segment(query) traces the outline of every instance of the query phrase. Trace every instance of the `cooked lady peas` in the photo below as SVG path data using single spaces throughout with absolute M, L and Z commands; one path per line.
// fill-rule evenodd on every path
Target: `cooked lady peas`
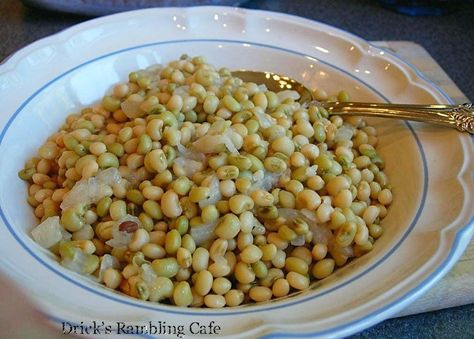
M 38 157 L 28 160 L 18 176 L 29 183 L 28 203 L 35 208 L 35 215 L 43 221 L 58 214 L 60 223 L 72 236 L 72 241 L 63 241 L 59 247 L 60 257 L 72 259 L 79 250 L 87 257 L 80 272 L 97 275 L 100 261 L 112 255 L 120 264 L 102 272 L 102 282 L 109 288 L 118 289 L 132 297 L 180 306 L 220 308 L 288 296 L 291 290 L 303 290 L 314 280 L 327 278 L 337 267 L 373 249 L 375 240 L 383 234 L 383 219 L 393 198 L 388 177 L 383 171 L 384 163 L 377 152 L 377 131 L 359 118 L 343 118 L 329 114 L 324 108 L 315 106 L 304 107 L 297 101 L 233 77 L 228 69 L 217 70 L 201 57 L 191 58 L 184 56 L 164 67 L 152 67 L 131 73 L 127 82 L 117 85 L 103 99 L 101 106 L 86 109 L 67 118 L 63 129 L 38 148 Z M 316 99 L 348 101 L 348 92 L 330 93 L 317 89 Z M 79 194 L 67 193 L 82 187 L 86 183 L 94 184 L 93 188 Z M 77 194 L 80 203 L 69 202 Z

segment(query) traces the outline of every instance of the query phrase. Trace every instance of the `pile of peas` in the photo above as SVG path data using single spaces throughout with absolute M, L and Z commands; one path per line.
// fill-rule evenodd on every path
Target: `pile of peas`
M 311 281 L 325 278 L 353 257 L 358 257 L 371 250 L 384 229 L 381 223 L 392 200 L 391 188 L 383 171 L 384 163 L 376 151 L 377 131 L 358 116 L 346 119 L 329 115 L 323 108 L 315 106 L 305 107 L 291 98 L 285 98 L 254 83 L 246 83 L 232 76 L 228 68 L 216 69 L 202 58 L 183 56 L 164 67 L 155 66 L 129 74 L 128 82 L 116 85 L 100 104 L 67 117 L 65 124 L 39 148 L 37 157 L 28 160 L 19 177 L 28 182 L 28 202 L 41 222 L 58 215 L 62 227 L 72 234 L 72 239 L 59 242 L 50 248 L 63 262 L 81 255 L 83 259 L 79 272 L 98 277 L 100 264 L 108 256 L 112 256 L 120 263 L 101 272 L 100 281 L 108 287 L 139 299 L 182 306 L 219 308 L 279 298 L 309 287 Z M 109 168 L 116 168 L 122 179 L 106 189 L 103 196 L 94 203 L 61 208 L 61 203 L 77 183 L 88 179 Z M 219 123 L 233 132 L 229 135 L 239 153 L 232 153 L 222 145 L 208 145 L 215 153 L 193 149 L 193 143 Z M 313 225 L 303 218 L 284 219 L 281 209 L 304 210 L 331 235 L 321 239 Z M 202 155 L 202 161 L 191 173 L 182 162 L 174 162 L 180 156 L 179 145 Z M 213 223 L 215 227 L 207 241 L 198 244 L 191 235 L 192 229 Z M 210 183 L 213 176 L 219 179 L 220 201 L 201 207 L 199 203 L 212 195 Z M 106 243 L 113 238 L 114 228 L 131 235 L 127 246 L 112 247 Z M 260 189 L 253 178 L 278 173 L 278 180 L 270 190 Z M 346 91 L 330 98 L 322 89 L 315 92 L 318 100 L 349 100 Z M 338 138 L 340 128 L 351 130 L 351 138 Z M 261 116 L 273 123 L 268 128 Z

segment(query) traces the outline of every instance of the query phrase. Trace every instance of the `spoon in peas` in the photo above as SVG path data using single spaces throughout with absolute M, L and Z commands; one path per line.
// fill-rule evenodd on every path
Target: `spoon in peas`
M 270 90 L 276 92 L 286 89 L 296 90 L 300 95 L 300 103 L 314 104 L 324 107 L 330 114 L 362 116 L 372 116 L 416 121 L 430 123 L 457 129 L 459 131 L 474 134 L 474 106 L 471 102 L 459 105 L 448 105 L 440 104 L 424 105 L 379 103 L 349 102 L 322 102 L 315 100 L 314 93 L 309 89 L 300 83 L 288 77 L 269 72 L 241 70 L 242 71 L 233 71 L 232 75 L 241 79 L 246 82 L 253 82 L 259 84 L 263 84 Z

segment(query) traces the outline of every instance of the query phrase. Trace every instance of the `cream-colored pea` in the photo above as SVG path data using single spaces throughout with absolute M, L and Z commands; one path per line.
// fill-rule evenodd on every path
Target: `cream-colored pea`
M 122 276 L 120 272 L 116 269 L 112 268 L 109 268 L 104 271 L 103 280 L 104 284 L 108 287 L 112 289 L 115 289 L 119 287 L 121 282 L 122 282 Z
M 327 259 L 323 259 L 319 261 L 313 266 L 312 273 L 315 278 L 319 279 L 323 279 L 330 275 L 334 271 L 335 263 L 334 259 L 328 258 Z
M 202 296 L 203 296 L 207 295 L 210 291 L 212 287 L 213 281 L 214 279 L 211 273 L 207 270 L 203 270 L 199 272 L 198 272 L 196 276 L 196 279 L 194 283 L 194 288 L 196 292 L 197 293 Z
M 298 168 L 306 165 L 306 159 L 302 152 L 295 152 L 291 154 L 290 158 L 290 162 L 291 166 Z
M 275 245 L 277 248 L 278 249 L 284 250 L 285 249 L 289 246 L 289 242 L 281 238 L 277 232 L 272 232 L 268 234 L 267 239 L 268 243 L 271 244 Z
M 126 205 L 125 201 L 121 200 L 117 200 L 113 202 L 112 202 L 109 209 L 110 217 L 111 215 L 112 220 L 118 220 L 122 218 L 127 214 Z
M 322 189 L 325 185 L 325 183 L 323 179 L 320 176 L 316 175 L 309 178 L 306 183 L 307 187 L 313 190 L 318 191 Z
M 215 278 L 227 276 L 230 272 L 230 268 L 225 259 L 222 259 L 215 262 L 210 265 L 209 265 L 208 269 Z
M 180 281 L 182 282 L 177 283 L 174 289 L 173 294 L 173 299 L 174 303 L 178 306 L 186 307 L 190 305 L 192 303 L 193 299 L 192 293 L 191 290 L 189 283 L 185 281 Z
M 164 192 L 162 188 L 157 186 L 148 186 L 143 188 L 142 193 L 145 198 L 150 200 L 159 201 L 161 198 Z
M 317 217 L 320 222 L 324 223 L 329 221 L 331 216 L 331 214 L 333 211 L 334 210 L 331 205 L 324 203 L 322 203 L 318 208 L 316 212 Z
M 294 132 L 307 138 L 311 138 L 314 134 L 315 133 L 313 128 L 311 124 L 308 120 L 302 119 L 297 119 L 296 124 L 293 129 Z
M 237 247 L 238 247 L 240 251 L 242 251 L 248 246 L 252 244 L 254 240 L 253 234 L 251 233 L 247 233 L 241 232 L 238 234 L 237 241 Z
M 129 278 L 138 274 L 139 272 L 139 270 L 137 266 L 132 264 L 129 264 L 125 266 L 122 271 L 122 275 L 125 279 L 129 279 Z
M 223 196 L 228 198 L 234 196 L 236 192 L 236 188 L 235 184 L 233 180 L 228 179 L 226 180 L 220 181 L 219 185 L 220 191 L 222 195 Z
M 226 305 L 232 307 L 234 307 L 240 305 L 244 300 L 244 293 L 240 290 L 235 289 L 231 289 L 230 291 L 225 294 Z
M 287 257 L 285 263 L 285 269 L 290 272 L 295 272 L 305 275 L 308 271 L 308 265 L 303 259 L 296 257 Z
M 368 242 L 369 233 L 369 229 L 368 228 L 365 224 L 359 223 L 357 225 L 357 230 L 354 238 L 354 242 L 358 245 L 362 246 Z
M 217 236 L 223 239 L 229 240 L 233 238 L 239 233 L 240 229 L 240 222 L 237 216 L 231 213 L 228 213 L 223 217 L 217 226 L 214 232 Z
M 312 262 L 312 254 L 310 250 L 310 249 L 307 248 L 302 246 L 297 246 L 299 247 L 295 247 L 291 253 L 291 256 L 299 258 L 306 262 L 307 265 L 310 265 Z
M 309 161 L 313 162 L 320 154 L 320 151 L 318 147 L 316 145 L 312 144 L 306 144 L 301 147 L 301 152 Z
M 173 283 L 169 278 L 165 277 L 157 277 L 149 287 L 150 287 L 150 291 L 149 300 L 153 302 L 156 302 L 166 298 L 172 297 L 174 288 Z
M 353 198 L 350 190 L 346 189 L 342 189 L 334 198 L 333 201 L 334 206 L 342 208 L 346 207 L 350 207 Z
M 278 248 L 277 252 L 271 261 L 274 267 L 277 268 L 283 268 L 285 265 L 286 258 L 286 254 L 283 250 L 279 249 Z
M 179 196 L 172 190 L 168 190 L 162 195 L 161 202 L 161 207 L 163 214 L 169 218 L 176 218 L 182 214 L 182 208 L 179 201 Z
M 209 262 L 209 253 L 207 249 L 202 247 L 198 247 L 193 253 L 192 260 L 192 267 L 195 272 L 199 272 L 208 268 Z
M 149 242 L 150 239 L 149 234 L 146 230 L 141 228 L 137 230 L 133 233 L 132 238 L 128 245 L 128 247 L 131 251 L 135 252 L 140 250 L 145 244 Z
M 183 99 L 180 95 L 174 94 L 170 97 L 170 98 L 166 104 L 166 108 L 171 111 L 175 111 L 178 112 L 182 109 L 183 105 Z
M 367 208 L 363 214 L 363 218 L 366 224 L 369 225 L 373 224 L 379 214 L 379 208 L 376 206 L 372 205 L 368 207 Z
M 248 246 L 240 253 L 240 259 L 245 263 L 250 264 L 254 263 L 258 261 L 262 258 L 262 252 L 259 247 L 256 246 L 252 244 Z
M 244 284 L 248 284 L 254 281 L 255 279 L 255 274 L 251 268 L 248 264 L 242 262 L 238 262 L 235 267 L 234 272 L 235 277 L 237 281 Z
M 303 290 L 309 287 L 309 280 L 306 276 L 296 272 L 289 272 L 286 277 L 287 280 L 290 286 L 298 290 Z
M 239 217 L 241 232 L 246 233 L 250 233 L 252 230 L 254 226 L 255 219 L 252 212 L 250 211 L 246 211 L 242 213 L 241 213 Z
M 312 257 L 316 260 L 320 260 L 325 258 L 327 254 L 328 250 L 327 245 L 322 243 L 317 243 L 313 246 L 312 253 L 311 251 Z
M 341 175 L 336 177 L 332 179 L 327 183 L 326 188 L 329 194 L 333 196 L 336 196 L 340 191 L 345 189 L 349 189 L 350 185 L 350 183 L 347 179 L 346 177 Z
M 369 183 L 366 181 L 364 180 L 359 183 L 357 194 L 357 198 L 362 201 L 367 201 L 370 197 L 371 189 Z
M 228 246 L 228 241 L 224 239 L 218 239 L 214 240 L 209 250 L 210 256 L 210 257 L 213 261 L 217 261 L 222 258 L 225 254 L 227 250 Z
M 249 291 L 249 297 L 253 300 L 257 302 L 263 302 L 271 299 L 271 298 L 273 294 L 271 289 L 267 287 L 261 286 L 254 286 L 256 287 L 252 287 Z
M 207 307 L 212 308 L 221 308 L 225 306 L 226 305 L 226 301 L 224 296 L 220 295 L 213 294 L 209 294 L 204 297 L 204 303 Z
M 141 250 L 145 256 L 146 257 L 151 259 L 153 259 L 151 260 L 164 258 L 166 255 L 166 250 L 161 246 L 155 243 L 146 243 L 141 249 Z
M 277 297 L 282 297 L 287 296 L 290 290 L 290 286 L 287 280 L 283 278 L 279 278 L 273 283 L 272 290 L 273 296 Z
M 232 196 L 229 200 L 229 207 L 232 212 L 236 214 L 240 214 L 244 212 L 245 211 L 251 210 L 254 206 L 254 201 L 249 196 L 241 194 L 239 194 Z
M 294 152 L 295 148 L 295 146 L 292 140 L 286 136 L 281 136 L 277 138 L 271 143 L 271 148 L 276 152 L 280 152 L 285 154 L 285 155 L 289 156 Z
M 387 205 L 391 204 L 393 198 L 392 197 L 392 192 L 388 189 L 384 189 L 380 191 L 377 198 L 379 202 L 383 205 Z
M 271 243 L 267 244 L 260 246 L 260 248 L 262 252 L 262 257 L 261 259 L 265 261 L 271 261 L 274 257 L 276 254 L 278 249 L 276 245 Z
M 90 240 L 94 238 L 94 230 L 90 224 L 87 224 L 83 226 L 83 228 L 78 231 L 74 232 L 72 235 L 72 240 Z
M 107 152 L 107 148 L 105 144 L 101 142 L 93 142 L 89 147 L 89 151 L 93 154 L 97 156 L 98 156 L 106 152 Z
M 219 277 L 214 280 L 212 284 L 212 288 L 213 292 L 219 295 L 223 295 L 225 294 L 231 289 L 232 285 L 231 280 L 230 282 L 227 278 L 221 277 Z
M 258 189 L 260 190 L 256 190 L 251 193 L 251 197 L 253 200 L 255 205 L 260 206 L 269 206 L 273 205 L 274 201 L 274 198 L 272 194 L 263 190 Z
M 306 189 L 303 190 L 296 195 L 296 208 L 301 209 L 305 208 L 311 210 L 316 210 L 319 206 L 321 203 L 321 198 L 317 193 L 312 190 Z
M 214 114 L 216 111 L 219 104 L 219 99 L 214 94 L 210 94 L 205 97 L 203 105 L 204 112 L 208 114 Z

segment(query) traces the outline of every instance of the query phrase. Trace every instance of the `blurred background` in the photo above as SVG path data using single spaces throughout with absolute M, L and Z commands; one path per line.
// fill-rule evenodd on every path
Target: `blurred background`
M 424 47 L 446 72 L 468 98 L 474 101 L 474 0 L 468 0 L 411 0 L 248 0 L 56 0 L 0 0 L 0 61 L 16 51 L 32 42 L 94 17 L 134 9 L 163 6 L 228 5 L 281 12 L 300 16 L 319 21 L 346 30 L 371 41 L 397 40 L 412 41 Z M 388 320 L 355 336 L 357 338 L 381 337 L 386 338 L 474 338 L 474 304 L 464 306 Z M 0 321 L 5 325 L 16 315 L 1 311 Z M 4 293 L 10 294 L 10 288 L 3 288 Z M 4 300 L 0 293 L 0 299 Z

